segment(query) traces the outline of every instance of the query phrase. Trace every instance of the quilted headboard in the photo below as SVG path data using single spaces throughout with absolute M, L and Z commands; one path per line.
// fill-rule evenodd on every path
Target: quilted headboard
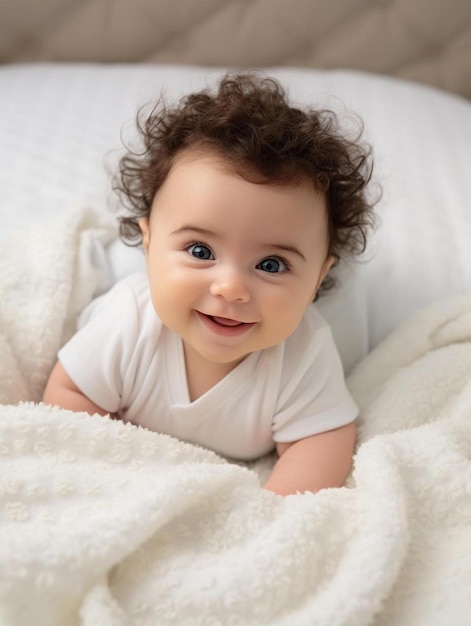
M 351 68 L 392 75 L 430 84 L 471 98 L 471 0 L 132 0 L 4 0 L 0 7 L 0 62 L 37 61 L 164 62 L 227 66 L 294 66 L 318 68 Z

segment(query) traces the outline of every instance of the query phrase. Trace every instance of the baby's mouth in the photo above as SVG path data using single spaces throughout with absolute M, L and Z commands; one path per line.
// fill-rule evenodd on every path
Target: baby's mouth
M 200 318 L 211 331 L 217 334 L 225 337 L 229 337 L 242 335 L 249 331 L 255 324 L 255 323 L 241 321 L 223 317 L 210 315 L 197 311 Z
M 214 322 L 223 326 L 230 327 L 238 326 L 244 324 L 244 322 L 242 322 L 228 318 L 213 316 L 208 315 L 207 317 L 209 318 Z

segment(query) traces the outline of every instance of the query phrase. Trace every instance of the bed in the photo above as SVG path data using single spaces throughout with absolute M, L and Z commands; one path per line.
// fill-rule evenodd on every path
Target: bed
M 210 0 L 178 4 L 162 1 L 83 3 L 52 0 L 46 3 L 15 3 L 0 10 L 4 36 L 0 45 L 0 586 L 0 623 L 11 626 L 284 625 L 367 626 L 435 626 L 471 624 L 471 204 L 471 5 L 465 0 L 422 2 L 281 2 Z M 132 138 L 136 109 L 162 93 L 172 101 L 190 90 L 212 85 L 228 67 L 251 67 L 280 79 L 293 101 L 335 109 L 348 130 L 360 115 L 375 156 L 374 185 L 383 189 L 378 208 L 380 223 L 361 262 L 341 270 L 338 288 L 317 304 L 333 328 L 350 389 L 361 409 L 354 467 L 344 488 L 282 498 L 260 488 L 274 461 L 273 454 L 253 463 L 236 463 L 201 448 L 106 418 L 73 413 L 39 403 L 58 349 L 73 332 L 79 312 L 96 296 L 144 263 L 141 250 L 127 248 L 118 240 L 110 178 L 121 152 L 121 136 Z

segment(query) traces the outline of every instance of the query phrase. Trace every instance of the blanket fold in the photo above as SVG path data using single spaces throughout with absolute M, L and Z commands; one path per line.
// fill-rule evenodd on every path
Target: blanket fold
M 346 487 L 282 498 L 260 488 L 262 476 L 272 466 L 273 456 L 250 464 L 232 463 L 204 449 L 112 419 L 67 411 L 37 403 L 59 345 L 71 331 L 76 313 L 90 298 L 97 279 L 87 251 L 90 232 L 107 240 L 113 231 L 90 211 L 64 219 L 35 239 L 25 235 L 1 258 L 0 277 L 2 296 L 0 346 L 1 385 L 0 428 L 0 624 L 11 626 L 148 626 L 152 625 L 309 626 L 441 626 L 464 623 L 470 613 L 471 561 L 471 296 L 442 302 L 414 316 L 357 366 L 347 381 L 361 409 L 355 467 Z M 10 265 L 21 245 L 29 248 L 29 272 L 23 286 Z M 50 251 L 39 264 L 32 262 L 43 245 Z
M 1 371 L 0 384 L 0 403 L 12 403 L 27 400 L 39 400 L 59 347 L 73 333 L 77 314 L 90 301 L 100 279 L 98 268 L 93 265 L 92 245 L 94 241 L 101 241 L 104 245 L 116 236 L 116 228 L 110 219 L 88 208 L 66 211 L 61 215 L 33 225 L 28 229 L 20 232 L 8 241 L 0 256 L 0 354 Z

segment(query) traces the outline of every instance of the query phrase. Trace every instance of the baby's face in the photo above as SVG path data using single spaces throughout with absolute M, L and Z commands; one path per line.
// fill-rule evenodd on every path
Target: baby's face
M 182 337 L 186 355 L 192 354 L 203 368 L 220 365 L 228 372 L 250 353 L 280 343 L 293 333 L 331 265 L 333 259 L 327 257 L 328 246 L 325 198 L 307 182 L 296 186 L 279 186 L 250 182 L 241 177 L 217 156 L 186 153 L 178 158 L 154 200 L 150 219 L 141 220 L 153 306 L 163 323 Z

